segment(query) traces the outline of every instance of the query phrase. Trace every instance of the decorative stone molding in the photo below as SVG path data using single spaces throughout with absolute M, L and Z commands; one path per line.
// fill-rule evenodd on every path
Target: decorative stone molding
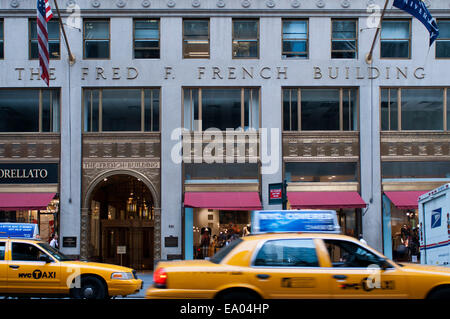
M 251 2 L 248 0 L 243 0 L 241 3 L 242 7 L 247 8 L 251 6 Z
M 325 6 L 325 1 L 321 0 L 317 0 L 316 2 L 316 6 L 319 8 L 324 8 Z
M 18 8 L 20 5 L 19 1 L 17 0 L 11 0 L 10 2 L 10 6 L 14 8 Z
M 95 8 L 99 8 L 101 4 L 100 1 L 96 0 L 92 0 L 94 1 L 91 1 L 91 6 Z
M 224 0 L 218 0 L 216 4 L 217 7 L 222 8 L 226 6 L 226 4 Z
M 117 0 L 116 2 L 116 6 L 120 8 L 124 8 L 126 6 L 127 2 L 124 0 Z
M 145 1 L 142 1 L 141 5 L 143 6 L 141 7 L 147 8 L 151 6 L 151 2 L 148 0 L 144 0 Z
M 351 4 L 349 0 L 344 0 L 341 2 L 341 6 L 344 8 L 349 8 Z
M 176 2 L 174 0 L 170 0 L 167 2 L 167 6 L 171 8 L 175 7 L 176 6 Z
M 291 2 L 291 6 L 294 8 L 299 8 L 301 4 L 299 0 L 294 0 Z
M 267 0 L 266 2 L 266 6 L 269 8 L 274 8 L 275 6 L 275 2 L 272 0 Z
M 200 0 L 193 0 L 192 3 L 192 7 L 197 8 L 201 6 L 201 4 Z

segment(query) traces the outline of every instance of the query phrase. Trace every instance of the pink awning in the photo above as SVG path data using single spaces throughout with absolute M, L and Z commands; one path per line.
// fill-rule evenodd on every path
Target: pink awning
M 332 190 L 328 192 L 288 192 L 287 195 L 292 208 L 299 209 L 325 209 L 348 208 L 362 208 L 366 207 L 366 203 L 365 203 L 357 192 L 348 191 L 344 192 L 340 191 L 333 192 Z
M 6 211 L 23 210 L 45 210 L 52 199 L 55 195 L 55 193 L 0 193 L 0 210 Z
M 418 197 L 426 193 L 428 191 L 391 191 L 387 192 L 384 192 L 385 194 L 397 208 L 402 209 L 417 209 L 418 207 Z
M 214 209 L 219 210 L 238 210 L 242 211 L 253 210 L 261 210 L 262 208 L 258 192 L 185 192 L 184 205 L 185 207 Z

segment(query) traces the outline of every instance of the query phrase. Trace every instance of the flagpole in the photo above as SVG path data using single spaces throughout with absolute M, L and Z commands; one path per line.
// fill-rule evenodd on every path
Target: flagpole
M 376 40 L 378 36 L 381 26 L 382 21 L 386 11 L 389 1 L 390 0 L 386 0 L 382 13 L 380 19 L 375 35 L 372 43 L 370 51 L 366 56 L 366 63 L 371 65 L 373 56 L 373 51 L 375 46 Z
M 62 31 L 66 46 L 68 51 L 69 59 L 70 64 L 74 64 L 76 60 L 74 55 L 72 54 L 69 43 L 68 42 L 67 37 L 64 26 L 62 20 L 61 16 L 57 2 L 57 0 L 54 0 L 55 7 L 58 14 L 58 16 L 60 27 Z

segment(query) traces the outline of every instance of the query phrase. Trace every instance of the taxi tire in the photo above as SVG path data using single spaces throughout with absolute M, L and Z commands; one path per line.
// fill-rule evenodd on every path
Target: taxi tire
M 218 294 L 215 299 L 221 301 L 234 300 L 238 300 L 253 301 L 261 299 L 261 298 L 258 293 L 254 292 L 253 290 L 247 289 L 232 289 L 227 291 L 223 291 Z
M 449 286 L 445 286 L 447 287 L 438 288 L 430 293 L 427 297 L 427 299 L 444 300 L 450 300 L 450 288 Z
M 72 290 L 71 296 L 76 299 L 90 299 L 94 300 L 105 299 L 108 297 L 106 287 L 104 283 L 98 278 L 94 276 L 87 276 L 81 278 L 81 288 L 76 288 Z

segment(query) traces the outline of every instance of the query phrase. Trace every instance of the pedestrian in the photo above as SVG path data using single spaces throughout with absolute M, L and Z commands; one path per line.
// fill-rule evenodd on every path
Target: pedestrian
M 367 243 L 364 239 L 361 233 L 358 238 L 360 242 L 364 244 L 365 245 L 367 245 Z
M 56 249 L 60 248 L 59 247 L 58 240 L 58 235 L 56 234 L 52 234 L 52 240 L 50 242 L 50 246 Z

